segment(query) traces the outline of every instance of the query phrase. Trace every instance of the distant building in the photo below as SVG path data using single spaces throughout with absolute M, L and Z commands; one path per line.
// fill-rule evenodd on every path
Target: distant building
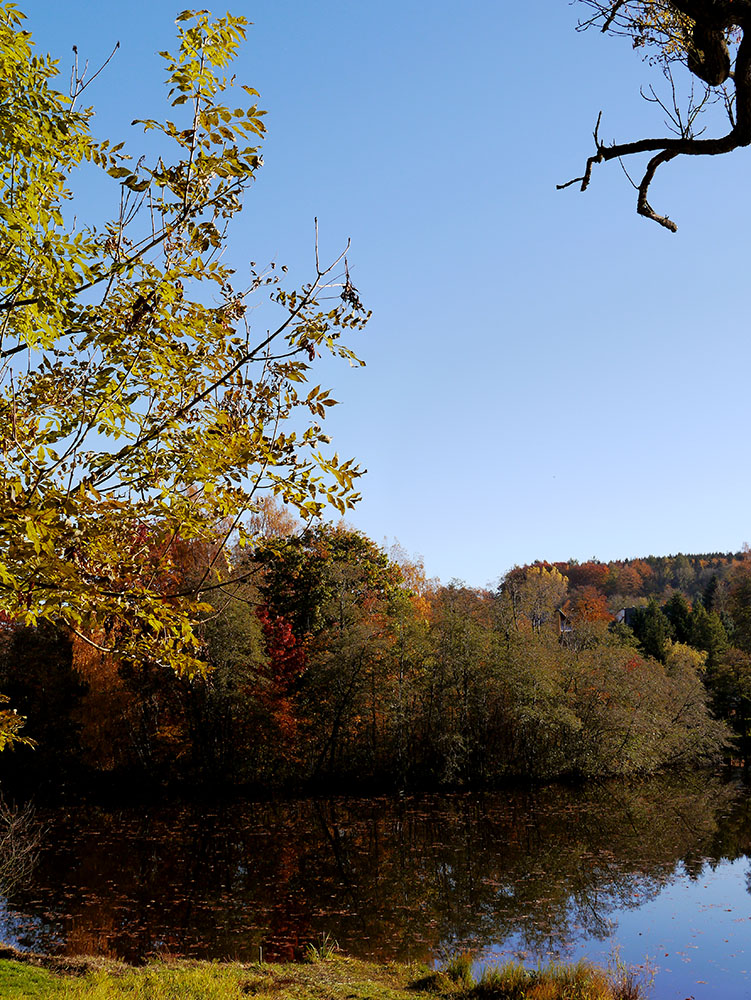
M 629 627 L 633 627 L 634 622 L 639 611 L 644 610 L 636 607 L 631 607 L 627 608 L 624 608 L 618 611 L 615 617 L 615 623 L 622 623 Z
M 559 608 L 558 610 L 559 626 L 559 634 L 563 636 L 573 632 L 574 628 L 572 620 L 568 614 L 563 610 Z

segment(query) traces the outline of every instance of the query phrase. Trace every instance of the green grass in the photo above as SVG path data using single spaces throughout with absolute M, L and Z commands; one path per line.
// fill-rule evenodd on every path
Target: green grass
M 573 964 L 552 964 L 528 970 L 522 964 L 512 961 L 500 966 L 485 967 L 479 979 L 473 977 L 471 957 L 463 955 L 455 958 L 445 966 L 444 972 L 450 980 L 460 985 L 462 994 L 469 1000 L 644 1000 L 649 985 L 619 962 L 605 969 L 583 960 Z
M 564 997 L 569 1000 L 621 1000 L 621 996 L 605 971 L 583 962 L 570 966 L 559 966 L 553 965 L 538 969 L 529 970 L 516 963 L 509 963 L 499 968 L 486 969 L 472 992 L 478 998 L 491 998 L 499 1000 L 557 1000 Z
M 257 1000 L 419 1000 L 421 993 L 453 1000 L 643 1000 L 645 991 L 620 967 L 606 971 L 586 963 L 529 970 L 515 963 L 485 970 L 479 980 L 473 977 L 471 956 L 459 955 L 438 972 L 401 965 L 378 965 L 341 957 L 331 948 L 321 946 L 314 961 L 292 965 L 191 962 L 156 963 L 139 969 L 101 960 L 68 963 L 51 961 L 54 971 L 15 961 L 0 961 L 0 997 L 4 1000 L 246 1000 L 249 996 Z
M 328 933 L 323 933 L 316 944 L 312 942 L 308 944 L 305 950 L 305 960 L 310 963 L 315 963 L 332 960 L 340 950 L 338 944 Z
M 0 960 L 0 996 L 5 1000 L 21 1000 L 52 997 L 57 996 L 57 990 L 60 982 L 59 978 L 45 969 L 37 968 L 14 961 Z

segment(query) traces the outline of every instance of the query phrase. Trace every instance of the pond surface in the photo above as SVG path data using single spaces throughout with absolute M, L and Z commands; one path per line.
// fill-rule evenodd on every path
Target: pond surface
M 156 955 L 275 960 L 299 956 L 306 945 L 330 934 L 347 954 L 384 959 L 436 961 L 457 950 L 471 950 L 479 965 L 518 956 L 528 963 L 586 955 L 606 962 L 618 950 L 623 961 L 653 970 L 655 1000 L 715 998 L 739 1000 L 751 997 L 751 799 L 742 783 L 704 775 L 635 783 L 615 782 L 578 789 L 559 788 L 474 795 L 231 804 L 222 807 L 171 804 L 115 810 L 87 807 L 39 813 L 46 829 L 40 861 L 31 884 L 1 906 L 0 937 L 18 947 L 71 954 L 96 953 L 137 961 Z

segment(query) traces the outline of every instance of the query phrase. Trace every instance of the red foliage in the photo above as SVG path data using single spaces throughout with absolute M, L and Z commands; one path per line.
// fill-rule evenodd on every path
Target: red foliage
M 275 615 L 270 612 L 268 605 L 263 605 L 256 612 L 264 633 L 266 644 L 266 652 L 269 658 L 271 670 L 271 678 L 275 685 L 286 690 L 293 681 L 304 672 L 307 664 L 304 646 L 296 637 L 289 621 L 283 615 Z
M 270 716 L 283 736 L 290 739 L 296 735 L 298 723 L 291 692 L 294 682 L 306 669 L 307 661 L 304 645 L 297 639 L 289 622 L 281 615 L 272 615 L 267 604 L 255 611 L 264 632 L 270 685 L 264 700 Z
M 3 610 L 0 610 L 0 631 L 12 631 L 20 626 L 17 618 L 12 617 L 10 614 Z
M 583 588 L 588 587 L 595 588 L 600 591 L 604 590 L 605 582 L 609 572 L 609 566 L 604 563 L 592 561 L 576 565 L 567 566 L 565 573 L 572 588 Z

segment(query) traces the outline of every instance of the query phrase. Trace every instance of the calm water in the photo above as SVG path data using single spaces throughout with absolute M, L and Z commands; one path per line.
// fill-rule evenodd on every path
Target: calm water
M 298 956 L 306 944 L 328 932 L 346 952 L 357 956 L 435 961 L 457 949 L 471 949 L 479 964 L 517 956 L 532 964 L 552 958 L 611 957 L 617 948 L 623 960 L 653 969 L 655 1000 L 718 998 L 733 1000 L 751 997 L 751 801 L 743 785 L 705 776 L 634 783 L 610 783 L 584 790 L 557 789 L 484 795 L 433 796 L 416 799 L 342 799 L 270 804 L 245 803 L 213 808 L 179 805 L 111 811 L 93 808 L 41 813 L 47 831 L 33 884 L 6 901 L 0 912 L 0 937 L 20 947 L 69 953 L 99 953 L 134 961 L 158 954 L 269 960 Z

